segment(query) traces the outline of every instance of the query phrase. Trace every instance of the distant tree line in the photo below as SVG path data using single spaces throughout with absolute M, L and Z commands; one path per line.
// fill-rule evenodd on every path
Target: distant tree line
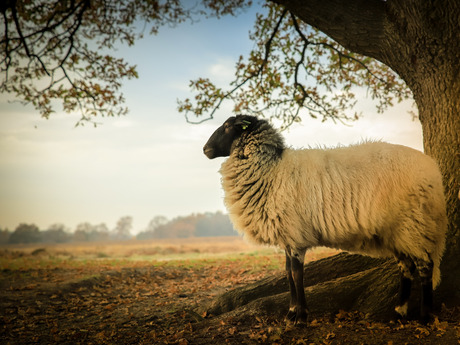
M 64 224 L 53 224 L 44 230 L 40 230 L 35 224 L 29 224 L 23 223 L 18 225 L 12 233 L 7 229 L 0 229 L 0 244 L 17 244 L 40 243 L 55 243 L 80 242 L 114 240 L 123 240 L 132 238 L 131 231 L 133 218 L 130 216 L 126 216 L 119 219 L 114 229 L 111 230 L 103 223 L 96 225 L 91 224 L 88 222 L 84 222 L 77 225 L 74 231 L 70 231 Z
M 6 229 L 0 229 L 0 244 L 56 243 L 122 240 L 133 239 L 132 233 L 131 235 L 133 218 L 130 216 L 120 217 L 115 227 L 111 230 L 103 223 L 95 225 L 88 222 L 79 223 L 73 231 L 72 231 L 63 224 L 54 224 L 43 230 L 34 224 L 19 224 L 13 232 Z M 139 240 L 147 239 L 201 237 L 218 236 L 230 236 L 237 235 L 227 215 L 220 212 L 215 213 L 195 214 L 179 217 L 169 220 L 163 216 L 156 216 L 149 223 L 145 230 L 139 233 L 136 237 Z
M 137 235 L 137 239 L 183 238 L 196 237 L 234 236 L 238 235 L 234 229 L 228 216 L 219 211 L 215 213 L 195 214 L 187 216 L 183 216 L 175 218 L 169 221 L 164 217 L 161 216 L 153 218 L 146 229 Z

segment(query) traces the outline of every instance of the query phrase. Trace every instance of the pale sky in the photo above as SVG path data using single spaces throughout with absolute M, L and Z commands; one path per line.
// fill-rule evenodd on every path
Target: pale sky
M 212 132 L 231 114 L 225 105 L 213 120 L 200 125 L 187 124 L 182 114 L 178 114 L 176 100 L 192 96 L 188 88 L 190 79 L 207 77 L 223 86 L 230 81 L 239 55 L 248 53 L 254 44 L 247 38 L 255 19 L 255 9 L 237 17 L 225 17 L 219 20 L 204 20 L 193 25 L 185 24 L 175 28 L 163 28 L 158 36 L 147 36 L 133 47 L 120 49 L 117 53 L 138 66 L 139 79 L 124 82 L 123 91 L 130 111 L 127 116 L 116 118 L 100 118 L 101 125 L 96 128 L 90 125 L 75 128 L 79 114 L 58 113 L 45 120 L 33 108 L 6 102 L 5 96 L 0 97 L 0 227 L 14 230 L 19 223 L 34 223 L 43 230 L 53 223 L 63 223 L 72 231 L 80 222 L 105 223 L 111 230 L 121 216 L 133 216 L 135 233 L 142 231 L 154 216 L 163 215 L 169 218 L 200 212 L 225 210 L 218 171 L 223 159 L 208 160 L 202 153 L 202 147 Z M 413 147 L 422 151 L 421 125 L 408 114 L 411 102 L 398 105 L 378 115 L 363 91 L 358 106 L 365 116 L 349 126 L 307 118 L 284 133 L 287 144 L 295 147 L 323 145 L 330 146 L 355 143 L 363 139 L 380 139 Z

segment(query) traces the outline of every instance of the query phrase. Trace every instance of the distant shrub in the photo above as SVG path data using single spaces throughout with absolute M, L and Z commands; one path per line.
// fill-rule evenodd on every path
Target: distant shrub
M 33 224 L 27 224 L 21 223 L 10 236 L 8 242 L 12 244 L 27 243 L 37 243 L 41 241 L 41 236 L 39 228 Z

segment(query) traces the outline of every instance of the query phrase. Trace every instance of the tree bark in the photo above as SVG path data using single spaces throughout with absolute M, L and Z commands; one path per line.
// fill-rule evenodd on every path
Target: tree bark
M 435 304 L 444 303 L 448 306 L 460 305 L 460 205 L 459 199 L 460 177 L 460 32 L 459 28 L 460 4 L 457 0 L 413 0 L 409 1 L 353 0 L 346 1 L 338 0 L 275 0 L 302 20 L 322 31 L 348 49 L 377 59 L 395 70 L 412 91 L 418 108 L 424 136 L 424 151 L 437 161 L 443 176 L 449 223 L 445 253 L 441 266 L 442 279 L 441 285 L 435 293 Z M 352 309 L 361 311 L 381 319 L 392 317 L 399 284 L 396 263 L 392 260 L 376 260 L 361 256 L 341 254 L 337 256 L 305 265 L 305 281 L 307 301 L 312 314 L 335 312 L 341 309 Z M 285 276 L 279 276 L 227 292 L 205 308 L 210 313 L 216 315 L 236 309 L 234 313 L 277 312 L 281 317 L 288 309 L 288 286 Z M 412 314 L 418 307 L 416 302 L 420 283 L 415 282 L 411 302 Z
M 385 2 L 378 0 L 355 0 L 351 1 L 333 0 L 311 0 L 307 1 L 301 0 L 274 0 L 274 2 L 284 6 L 293 14 L 305 22 L 323 32 L 346 48 L 354 52 L 379 59 L 384 41 L 384 24 Z

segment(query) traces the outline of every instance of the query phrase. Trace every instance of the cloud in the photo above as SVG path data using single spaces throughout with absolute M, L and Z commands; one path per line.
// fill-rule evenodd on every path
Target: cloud
M 228 85 L 234 77 L 235 70 L 235 66 L 236 60 L 229 58 L 218 58 L 218 61 L 210 66 L 208 70 L 210 74 L 210 80 L 218 84 Z
M 120 128 L 126 128 L 134 126 L 134 122 L 130 120 L 122 119 L 118 119 L 120 120 L 115 120 L 112 124 L 113 127 Z
M 325 145 L 331 147 L 339 144 L 344 145 L 354 144 L 366 139 L 381 140 L 397 144 L 409 146 L 419 150 L 423 150 L 423 141 L 421 125 L 419 121 L 413 121 L 411 116 L 408 112 L 412 103 L 411 101 L 406 101 L 391 108 L 382 114 L 376 114 L 375 109 L 369 108 L 369 111 L 362 116 L 359 120 L 352 122 L 347 126 L 340 124 L 335 124 L 331 121 L 323 122 L 309 118 L 304 118 L 300 124 L 296 124 L 284 134 L 287 138 L 286 141 L 296 147 L 321 146 Z

